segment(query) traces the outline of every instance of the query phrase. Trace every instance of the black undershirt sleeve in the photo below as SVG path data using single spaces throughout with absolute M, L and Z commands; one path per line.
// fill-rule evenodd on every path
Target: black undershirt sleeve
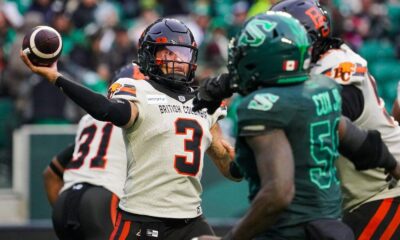
M 68 163 L 72 160 L 75 144 L 71 144 L 69 145 L 59 153 L 56 155 L 55 159 L 52 160 L 49 165 L 49 167 L 62 181 L 63 177 L 64 169 L 67 167 Z M 59 165 L 63 168 L 61 170 L 58 165 Z M 57 162 L 58 164 L 55 163 Z
M 63 177 L 63 171 L 60 171 L 53 161 L 51 161 L 49 165 L 49 167 L 62 181 Z
M 342 100 L 342 115 L 346 116 L 348 118 L 352 121 L 354 121 L 360 117 L 364 108 L 364 100 L 363 95 L 360 89 L 353 85 L 342 85 L 342 94 L 341 92 Z
M 59 163 L 63 168 L 67 168 L 66 167 L 71 160 L 72 159 L 75 146 L 75 144 L 73 143 L 69 145 L 63 150 L 59 153 L 58 153 L 56 157 L 57 157 Z
M 113 99 L 109 100 L 104 96 L 100 94 L 94 92 L 62 76 L 59 76 L 54 84 L 61 89 L 68 97 L 85 110 L 93 117 L 98 120 L 103 121 L 108 121 L 112 123 L 117 126 L 122 126 L 126 125 L 129 121 L 131 117 L 131 107 L 129 101 L 124 99 Z

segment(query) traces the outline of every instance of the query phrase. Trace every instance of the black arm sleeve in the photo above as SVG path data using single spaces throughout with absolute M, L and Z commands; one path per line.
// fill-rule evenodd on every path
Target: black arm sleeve
M 49 167 L 62 181 L 63 177 L 63 171 L 60 171 L 57 167 L 53 161 L 51 161 L 49 165 Z
M 68 97 L 85 110 L 93 117 L 98 120 L 103 121 L 108 121 L 112 123 L 117 126 L 122 126 L 126 125 L 129 121 L 131 116 L 131 109 L 129 101 L 122 99 L 116 99 L 110 100 L 100 94 L 98 94 L 74 82 L 69 80 L 62 76 L 59 76 L 54 84 L 61 89 Z
M 363 95 L 360 89 L 359 89 L 353 85 L 342 85 L 342 90 L 341 94 L 342 98 L 342 114 L 348 118 L 352 121 L 354 121 L 361 115 L 364 108 L 364 100 Z
M 387 147 L 382 140 L 379 132 L 375 130 L 364 131 L 359 129 L 348 121 L 346 128 L 346 134 L 342 138 L 340 142 L 339 148 L 339 152 L 344 156 L 354 163 L 356 170 L 365 170 L 374 168 L 379 167 L 384 168 L 389 171 L 393 170 L 397 166 L 397 161 L 389 151 Z
M 56 155 L 55 160 L 53 160 L 50 162 L 49 167 L 62 181 L 63 177 L 64 169 L 66 168 L 68 164 L 72 159 L 75 144 L 71 144 L 66 147 L 66 148 Z M 60 165 L 61 165 L 62 169 L 58 169 L 60 168 L 56 165 L 55 161 Z
M 57 154 L 56 158 L 57 158 L 60 165 L 64 168 L 66 168 L 66 167 L 71 160 L 72 159 L 75 146 L 75 144 L 73 143 L 69 145 L 63 150 L 61 152 Z

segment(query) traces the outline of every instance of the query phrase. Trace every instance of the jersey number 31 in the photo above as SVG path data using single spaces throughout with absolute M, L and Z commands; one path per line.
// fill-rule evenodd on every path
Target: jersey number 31
M 86 136 L 86 140 L 79 145 L 78 153 L 78 157 L 73 159 L 68 165 L 66 169 L 77 169 L 81 167 L 90 150 L 91 144 L 93 140 L 96 133 L 97 129 L 96 125 L 92 124 L 94 125 L 84 128 L 79 137 L 81 140 L 83 136 Z M 97 148 L 97 152 L 96 156 L 92 158 L 90 164 L 90 168 L 105 168 L 107 161 L 106 156 L 109 143 L 113 126 L 111 123 L 106 123 L 102 129 L 102 134 L 100 143 Z

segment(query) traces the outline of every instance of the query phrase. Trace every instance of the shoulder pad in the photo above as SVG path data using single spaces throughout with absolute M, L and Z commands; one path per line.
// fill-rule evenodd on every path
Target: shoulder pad
M 322 74 L 329 77 L 333 79 L 340 84 L 345 85 L 354 84 L 358 84 L 364 80 L 368 71 L 367 68 L 367 64 L 366 60 L 351 50 L 348 46 L 343 44 L 340 49 L 334 49 L 330 50 L 321 57 L 314 67 L 312 67 L 311 72 L 313 74 Z
M 271 88 L 267 89 L 263 89 L 249 95 L 244 98 L 238 107 L 237 113 L 238 121 L 238 128 L 241 135 L 250 133 L 263 132 L 267 129 L 281 128 L 281 129 L 285 128 L 292 119 L 296 111 L 291 108 L 296 108 L 292 101 L 285 97 L 280 97 L 282 96 L 275 91 L 279 88 Z M 283 87 L 280 91 L 284 92 Z
M 121 78 L 132 78 L 136 80 L 145 80 L 146 78 L 146 76 L 140 71 L 140 67 L 135 63 L 131 63 L 131 64 L 126 65 L 119 69 L 112 80 L 112 82 L 114 82 Z
M 118 80 L 109 87 L 108 92 L 108 98 L 123 98 L 129 100 L 131 99 L 129 98 L 136 98 L 136 91 L 135 80 L 130 78 L 121 78 Z

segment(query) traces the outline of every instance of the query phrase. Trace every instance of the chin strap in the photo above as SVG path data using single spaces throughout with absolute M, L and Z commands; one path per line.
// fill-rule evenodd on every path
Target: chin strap
M 158 76 L 154 78 L 161 84 L 167 87 L 169 90 L 180 93 L 188 93 L 192 92 L 192 90 L 189 84 L 190 83 L 186 83 L 182 82 L 183 78 L 182 77 L 181 81 L 176 81 L 177 80 L 175 77 L 175 80 L 170 76 L 169 76 L 167 75 L 172 75 L 174 74 L 169 74 L 162 77 L 160 77 Z

